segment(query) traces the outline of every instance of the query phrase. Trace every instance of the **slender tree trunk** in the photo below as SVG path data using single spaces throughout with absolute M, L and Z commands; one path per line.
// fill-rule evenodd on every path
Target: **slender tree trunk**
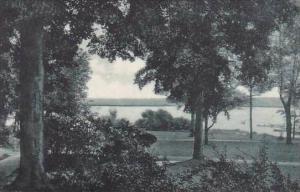
M 4 94 L 0 94 L 0 130 L 5 128 L 6 123 L 8 115 L 8 111 L 5 108 L 5 106 L 7 102 L 6 96 Z M 0 84 L 0 89 L 3 88 L 5 87 L 1 87 L 1 85 Z
M 7 144 L 8 142 L 8 136 L 6 131 L 5 131 L 7 116 L 4 112 L 4 114 L 0 114 L 0 145 Z
M 250 123 L 250 138 L 252 141 L 253 137 L 253 115 L 252 117 L 253 109 L 253 94 L 252 96 L 253 92 L 253 88 L 251 85 L 249 90 L 250 92 L 250 96 L 249 100 L 250 108 L 249 107 L 250 111 L 250 121 L 249 119 Z
M 208 134 L 209 130 L 208 125 L 208 115 L 205 115 L 205 125 L 204 129 L 205 131 L 205 135 L 204 144 L 207 145 L 208 145 Z
M 293 125 L 293 139 L 295 139 L 296 129 L 296 122 L 297 116 L 296 118 L 296 113 L 294 114 Z
M 193 159 L 202 160 L 203 160 L 203 138 L 203 110 L 201 105 L 199 106 L 197 106 L 196 113 L 195 129 L 194 136 L 194 144 Z
M 193 110 L 191 113 L 191 137 L 195 136 L 194 135 L 195 129 L 195 113 Z
M 291 111 L 290 106 L 289 104 L 285 104 L 284 107 L 286 119 L 286 144 L 292 144 L 292 130 L 291 115 Z
M 7 115 L 5 114 L 0 114 L 0 130 L 5 128 L 6 123 L 7 119 Z
M 20 31 L 21 49 L 20 80 L 20 138 L 20 152 L 21 156 L 19 173 L 16 179 L 11 186 L 15 189 L 29 190 L 34 191 L 44 191 L 49 188 L 43 164 L 43 91 L 44 77 L 43 54 L 43 24 L 38 18 L 24 21 Z

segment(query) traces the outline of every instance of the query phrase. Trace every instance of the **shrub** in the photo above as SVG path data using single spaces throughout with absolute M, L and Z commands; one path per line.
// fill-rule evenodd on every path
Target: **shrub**
M 174 118 L 173 121 L 173 129 L 176 130 L 190 130 L 191 128 L 191 124 L 190 120 L 186 119 L 187 118 L 177 117 L 179 118 Z
M 296 192 L 300 190 L 299 186 L 296 182 L 292 182 L 289 177 L 284 176 L 276 164 L 268 160 L 267 151 L 265 147 L 262 147 L 257 157 L 253 157 L 251 165 L 244 160 L 243 164 L 232 160 L 226 160 L 226 155 L 221 155 L 218 161 L 213 161 L 209 160 L 201 164 L 191 171 L 183 175 L 176 176 L 180 180 L 176 182 L 183 184 L 188 191 L 224 192 L 232 192 L 230 191 L 239 192 L 268 192 L 272 191 L 281 192 Z
M 134 192 L 171 191 L 174 187 L 165 174 L 164 168 L 160 167 L 156 164 L 156 159 L 145 153 L 141 151 L 133 151 L 123 157 L 121 161 L 113 161 L 108 164 L 105 168 L 102 177 L 102 182 L 103 182 L 101 187 L 102 191 L 113 191 L 126 192 L 130 191 Z
M 145 152 L 145 148 L 149 146 L 156 141 L 155 137 L 133 126 L 127 120 L 117 120 L 113 123 L 108 119 L 97 118 L 91 115 L 86 117 L 80 116 L 74 119 L 60 116 L 52 116 L 48 123 L 53 128 L 49 134 L 52 136 L 48 139 L 48 150 L 47 167 L 52 177 L 52 183 L 63 191 L 81 192 L 106 191 L 122 192 L 135 191 L 149 192 L 152 191 L 175 191 L 173 185 L 166 175 L 164 167 L 157 166 L 156 158 Z
M 174 118 L 169 112 L 159 109 L 161 110 L 156 111 L 148 110 L 142 113 L 142 118 L 136 121 L 135 125 L 138 127 L 153 131 L 167 131 L 186 130 L 190 130 L 190 121 L 187 119 L 181 117 L 179 118 Z
M 88 114 L 86 116 L 81 114 L 74 116 L 51 114 L 45 118 L 45 142 L 46 146 L 45 153 L 46 169 L 50 171 L 63 170 L 70 168 L 78 167 L 78 163 L 81 161 L 81 157 L 89 156 L 89 155 L 94 153 L 94 151 L 100 148 L 104 140 L 104 136 L 100 129 L 93 124 L 92 120 L 93 116 Z

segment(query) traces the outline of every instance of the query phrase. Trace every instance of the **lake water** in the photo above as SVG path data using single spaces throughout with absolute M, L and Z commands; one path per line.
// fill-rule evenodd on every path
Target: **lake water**
M 284 129 L 285 125 L 284 117 L 278 113 L 278 110 L 283 110 L 280 108 L 272 108 L 255 107 L 253 110 L 253 130 L 260 134 L 264 134 L 262 133 L 278 136 L 285 134 L 274 130 Z M 146 110 L 152 110 L 156 111 L 160 109 L 166 110 L 175 117 L 184 117 L 190 119 L 190 114 L 182 112 L 182 109 L 179 109 L 175 106 L 169 106 L 155 107 L 151 106 L 147 107 L 141 106 L 136 106 L 132 107 L 128 106 L 92 106 L 91 108 L 93 112 L 97 112 L 101 116 L 103 115 L 108 116 L 110 110 L 116 110 L 118 118 L 125 118 L 132 122 L 134 122 L 140 118 L 142 113 Z M 229 120 L 222 114 L 219 115 L 217 123 L 214 126 L 215 129 L 219 129 L 232 130 L 238 129 L 244 131 L 249 131 L 249 107 L 241 107 L 230 111 L 230 118 Z

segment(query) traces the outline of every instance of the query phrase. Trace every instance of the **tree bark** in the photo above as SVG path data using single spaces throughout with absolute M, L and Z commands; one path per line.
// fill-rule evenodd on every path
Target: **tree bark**
M 197 105 L 196 114 L 195 128 L 194 137 L 194 144 L 193 159 L 202 160 L 204 159 L 203 154 L 203 138 L 202 140 L 203 134 L 203 112 L 202 107 L 200 104 L 198 107 Z
M 0 114 L 0 130 L 5 128 L 6 123 L 7 119 L 7 115 L 5 114 Z
M 208 117 L 206 114 L 205 119 L 205 124 L 204 129 L 205 133 L 204 136 L 205 134 L 204 143 L 206 145 L 208 145 L 208 134 L 209 130 L 208 123 Z
M 286 104 L 285 103 L 284 107 L 286 119 L 286 144 L 292 144 L 292 130 L 291 115 L 290 105 Z
M 250 138 L 252 141 L 253 137 L 253 114 L 252 116 L 253 112 L 253 89 L 251 85 L 249 91 L 250 92 L 250 96 L 249 100 L 250 108 L 249 107 L 250 111 L 250 115 L 249 119 L 250 123 Z
M 44 169 L 43 162 L 43 98 L 44 71 L 43 60 L 43 24 L 41 20 L 37 19 L 24 20 L 20 33 L 21 48 L 20 79 L 20 155 L 20 166 L 18 176 L 11 186 L 12 188 L 17 189 L 36 191 L 44 191 L 49 189 L 49 187 Z
M 191 113 L 191 137 L 194 137 L 195 127 L 195 113 L 193 110 Z
M 296 129 L 296 122 L 297 118 L 296 113 L 294 113 L 293 122 L 293 139 L 295 139 Z
M 0 114 L 0 145 L 7 144 L 8 142 L 8 136 L 5 128 L 6 128 L 7 115 L 4 113 L 2 114 Z

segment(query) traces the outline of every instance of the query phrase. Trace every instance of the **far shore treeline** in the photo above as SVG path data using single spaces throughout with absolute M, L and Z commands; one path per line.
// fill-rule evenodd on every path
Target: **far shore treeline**
M 175 103 L 173 103 L 166 100 L 168 99 L 160 98 L 145 99 L 135 98 L 123 98 L 119 99 L 107 98 L 88 98 L 87 101 L 88 105 L 93 106 L 179 106 Z M 273 97 L 259 97 L 257 98 L 253 98 L 253 107 L 263 107 L 278 108 L 282 108 L 282 105 L 279 98 Z M 241 105 L 241 107 L 249 107 L 249 104 L 250 103 L 246 102 Z

